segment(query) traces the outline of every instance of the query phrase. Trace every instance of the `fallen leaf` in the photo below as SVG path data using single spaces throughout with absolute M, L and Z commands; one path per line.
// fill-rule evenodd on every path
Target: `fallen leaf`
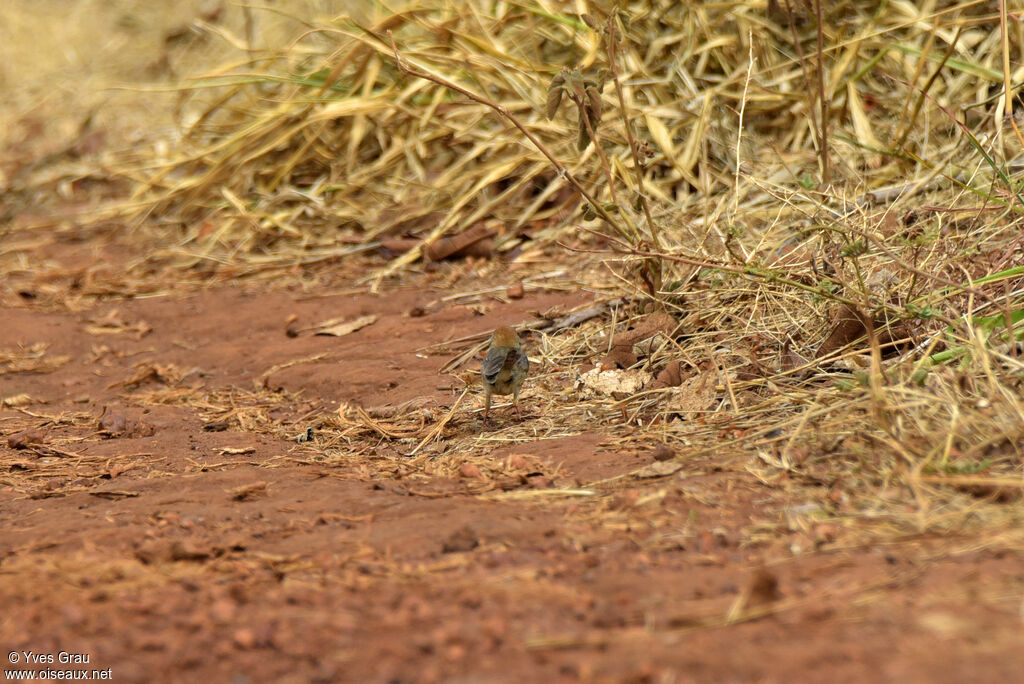
M 663 370 L 659 373 L 654 381 L 650 386 L 650 389 L 655 389 L 678 386 L 682 383 L 681 372 L 681 365 L 679 360 L 674 360 L 669 362 Z
M 137 341 L 152 331 L 152 327 L 144 321 L 140 320 L 134 323 L 128 323 L 121 316 L 119 310 L 115 309 L 109 312 L 103 317 L 91 319 L 85 327 L 86 332 L 93 335 L 113 334 L 132 333 Z
M 14 408 L 31 404 L 33 401 L 29 394 L 25 393 L 18 394 L 5 397 L 0 401 L 0 406 Z
M 683 464 L 673 461 L 663 460 L 665 461 L 655 461 L 631 473 L 635 477 L 639 479 L 648 479 L 668 476 L 677 472 L 683 468 Z
M 45 436 L 43 432 L 37 429 L 29 429 L 9 435 L 7 442 L 8 447 L 12 449 L 22 449 L 33 444 L 43 444 L 45 440 Z
M 314 327 L 314 334 L 318 335 L 339 336 L 343 336 L 354 332 L 374 323 L 378 318 L 376 314 L 371 314 L 347 321 L 338 319 L 333 319 L 324 322 Z
M 491 257 L 493 244 L 490 238 L 497 233 L 495 229 L 479 224 L 457 235 L 439 239 L 423 248 L 424 260 L 438 261 L 448 258 L 456 258 L 470 256 L 485 258 Z

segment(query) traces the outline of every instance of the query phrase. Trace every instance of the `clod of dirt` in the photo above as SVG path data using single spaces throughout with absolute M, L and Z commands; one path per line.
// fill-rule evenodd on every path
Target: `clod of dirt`
M 755 572 L 750 582 L 737 596 L 728 612 L 727 619 L 731 621 L 736 620 L 745 615 L 753 617 L 770 614 L 771 610 L 752 610 L 760 607 L 769 606 L 782 598 L 782 594 L 779 590 L 777 577 L 773 573 L 762 567 Z
M 474 479 L 482 478 L 483 476 L 478 465 L 470 463 L 465 463 L 460 466 L 458 470 L 460 477 Z
M 759 568 L 752 579 L 748 590 L 749 596 L 746 604 L 748 608 L 774 603 L 782 598 L 777 577 L 765 568 Z
M 126 435 L 126 436 L 134 438 L 151 436 L 155 434 L 156 430 L 154 426 L 144 421 L 130 421 Z
M 105 406 L 98 422 L 98 428 L 101 433 L 108 436 L 118 436 L 124 434 L 127 430 L 128 420 L 122 411 L 115 409 L 109 409 Z
M 513 300 L 522 299 L 524 295 L 524 284 L 520 281 L 508 286 L 506 290 L 506 295 L 508 298 Z
M 455 531 L 443 544 L 442 553 L 450 553 L 471 551 L 479 546 L 480 542 L 475 532 L 467 526 Z
M 536 489 L 547 489 L 552 487 L 554 483 L 552 479 L 540 473 L 534 473 L 526 476 L 527 481 L 530 487 Z
M 508 459 L 507 466 L 509 470 L 523 470 L 533 467 L 529 459 L 531 456 L 528 454 L 511 454 Z
M 252 649 L 256 644 L 256 637 L 255 632 L 251 629 L 243 628 L 236 631 L 233 636 L 233 640 L 236 646 L 243 649 Z
M 649 453 L 650 457 L 655 461 L 667 461 L 672 459 L 676 456 L 674 449 L 665 444 L 657 444 Z
M 577 383 L 577 390 L 580 390 L 585 397 L 590 397 L 598 394 L 609 395 L 619 392 L 624 393 L 629 396 L 641 390 L 651 378 L 650 372 L 639 370 L 622 370 L 618 369 L 604 370 L 595 368 L 579 376 Z
M 152 436 L 155 432 L 155 427 L 149 423 L 129 419 L 120 409 L 109 409 L 105 406 L 98 423 L 98 431 L 108 437 L 125 437 L 134 438 Z
M 45 440 L 45 435 L 41 430 L 35 429 L 28 429 L 13 434 L 8 437 L 7 442 L 8 447 L 12 449 L 23 449 L 33 444 L 43 444 Z

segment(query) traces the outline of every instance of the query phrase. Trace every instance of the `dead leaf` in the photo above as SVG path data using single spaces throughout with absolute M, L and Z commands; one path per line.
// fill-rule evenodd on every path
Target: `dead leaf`
M 25 393 L 18 394 L 5 397 L 0 401 L 0 406 L 14 408 L 28 405 L 32 403 L 33 401 L 29 394 Z
M 49 345 L 45 343 L 37 343 L 26 348 L 22 347 L 15 351 L 6 351 L 0 350 L 0 375 L 11 373 L 50 373 L 71 360 L 71 356 L 65 355 L 47 358 L 46 353 Z
M 333 319 L 324 322 L 314 327 L 314 334 L 319 335 L 338 336 L 338 337 L 350 334 L 374 323 L 379 317 L 375 314 L 371 314 L 351 320 Z
M 664 460 L 662 461 L 656 461 L 630 473 L 635 477 L 639 479 L 648 479 L 668 476 L 677 472 L 683 468 L 683 464 L 673 461 Z
M 45 435 L 41 430 L 35 429 L 28 429 L 9 435 L 7 441 L 8 447 L 12 449 L 23 449 L 33 444 L 43 444 L 45 440 Z
M 119 310 L 113 309 L 102 317 L 89 320 L 89 324 L 85 326 L 86 332 L 94 335 L 131 333 L 137 341 L 152 331 L 152 327 L 144 321 L 140 320 L 130 324 L 121 317 Z
M 656 389 L 679 386 L 682 382 L 681 371 L 681 365 L 679 360 L 674 360 L 669 362 L 663 370 L 659 373 L 654 381 L 650 385 L 649 389 Z
M 854 309 L 848 305 L 843 305 L 836 313 L 833 319 L 833 327 L 832 331 L 819 347 L 816 358 L 821 358 L 829 355 L 867 335 L 867 317 L 861 312 Z
M 182 379 L 182 372 L 172 364 L 160 364 L 144 361 L 135 365 L 135 371 L 132 376 L 125 380 L 109 384 L 106 389 L 111 389 L 122 386 L 128 388 L 133 388 L 151 380 L 168 385 L 174 385 Z
M 621 347 L 617 345 L 600 361 L 600 366 L 603 371 L 610 371 L 616 369 L 626 369 L 631 367 L 637 363 L 638 357 L 630 351 L 628 347 Z
M 439 239 L 423 248 L 424 259 L 430 261 L 438 261 L 448 258 L 456 258 L 469 256 L 488 258 L 492 255 L 493 244 L 491 238 L 498 232 L 494 229 L 482 224 L 478 224 L 455 236 Z

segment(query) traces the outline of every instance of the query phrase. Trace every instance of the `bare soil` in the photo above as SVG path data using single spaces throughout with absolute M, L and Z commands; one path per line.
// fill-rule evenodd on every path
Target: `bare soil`
M 587 292 L 529 288 L 522 299 L 484 298 L 470 306 L 447 299 L 445 269 L 372 295 L 354 273 L 328 267 L 271 278 L 198 277 L 150 270 L 146 286 L 128 283 L 147 249 L 97 234 L 74 240 L 56 228 L 17 236 L 25 245 L 4 257 L 25 260 L 0 286 L 0 353 L 37 350 L 34 357 L 0 367 L 0 430 L 0 643 L 6 651 L 86 653 L 118 681 L 1014 681 L 1024 669 L 1024 558 L 968 538 L 908 534 L 873 544 L 828 524 L 800 530 L 786 524 L 788 512 L 805 503 L 792 490 L 767 487 L 747 469 L 747 455 L 727 453 L 690 454 L 664 477 L 637 477 L 637 470 L 654 462 L 650 444 L 624 442 L 634 428 L 606 424 L 555 436 L 545 426 L 553 388 L 538 365 L 523 394 L 524 423 L 537 425 L 537 438 L 522 439 L 511 407 L 499 406 L 489 425 L 481 422 L 481 393 L 471 390 L 432 449 L 410 456 L 418 441 L 362 432 L 337 440 L 339 408 L 402 406 L 436 423 L 463 393 L 462 376 L 438 370 L 465 346 L 450 341 L 590 303 Z M 369 316 L 376 322 L 341 337 L 314 335 L 308 328 L 321 321 Z M 470 461 L 444 451 L 446 442 L 487 447 Z M 309 442 L 295 442 L 308 425 L 325 429 Z M 508 283 L 508 274 L 491 273 L 485 286 Z

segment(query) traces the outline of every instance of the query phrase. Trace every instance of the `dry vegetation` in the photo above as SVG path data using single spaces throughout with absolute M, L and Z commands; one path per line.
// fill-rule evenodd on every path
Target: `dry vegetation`
M 450 237 L 452 250 L 483 242 L 485 258 L 447 266 L 454 297 L 464 301 L 504 290 L 503 274 L 556 289 L 583 286 L 599 294 L 591 317 L 537 317 L 535 332 L 537 419 L 480 436 L 451 429 L 471 403 L 471 388 L 444 407 L 366 410 L 352 405 L 315 419 L 317 443 L 300 448 L 308 462 L 452 475 L 468 462 L 483 463 L 495 445 L 604 428 L 625 449 L 656 443 L 670 444 L 676 459 L 648 475 L 670 474 L 701 453 L 742 454 L 748 471 L 765 485 L 809 502 L 792 515 L 753 522 L 750 541 L 801 529 L 824 545 L 840 535 L 845 546 L 927 532 L 963 534 L 965 547 L 1024 548 L 1024 416 L 1021 330 L 1024 308 L 1020 135 L 1013 124 L 1003 82 L 1021 83 L 1024 25 L 991 2 L 839 2 L 803 2 L 625 2 L 617 12 L 609 2 L 419 0 L 361 7 L 355 12 L 279 18 L 291 37 L 268 50 L 245 32 L 268 11 L 251 9 L 207 20 L 203 41 L 215 43 L 220 66 L 173 88 L 178 128 L 105 154 L 99 171 L 88 149 L 67 153 L 5 175 L 14 204 L 97 174 L 110 184 L 106 201 L 89 207 L 91 226 L 129 226 L 154 244 L 128 275 L 141 292 L 171 272 L 192 283 L 231 278 L 292 278 L 299 268 L 358 267 L 362 285 L 381 292 L 428 268 L 423 254 Z M 295 424 L 268 419 L 267 407 L 283 398 L 257 387 L 243 412 L 224 394 L 195 395 L 168 381 L 166 390 L 135 397 L 142 404 L 194 403 L 209 420 L 234 420 L 248 430 L 294 439 Z M 467 375 L 482 338 L 464 338 L 425 351 L 453 359 L 445 370 Z M 590 497 L 616 491 L 616 479 L 589 487 L 485 493 L 490 497 Z M 364 438 L 393 443 L 395 458 L 366 462 L 348 446 Z M 0 348 L 0 374 L 43 359 L 34 352 Z M 581 376 L 579 363 L 590 360 L 606 373 Z
M 555 250 L 579 251 L 578 265 L 600 291 L 631 295 L 616 325 L 632 326 L 648 312 L 666 311 L 656 344 L 603 362 L 657 372 L 678 361 L 668 386 L 560 409 L 551 416 L 566 432 L 597 415 L 607 422 L 622 420 L 683 450 L 743 449 L 764 482 L 824 485 L 828 504 L 814 514 L 892 532 L 1016 523 L 1021 475 L 1021 287 L 1020 198 L 1015 159 L 1020 143 L 1005 115 L 1001 62 L 1024 47 L 1019 25 L 1011 22 L 1006 46 L 1000 41 L 1000 18 L 992 3 L 847 2 L 825 8 L 820 34 L 812 7 L 782 3 L 630 3 L 611 17 L 609 4 L 443 2 L 315 22 L 278 52 L 259 52 L 196 80 L 181 107 L 185 126 L 167 161 L 147 159 L 124 174 L 138 179 L 129 213 L 176 237 L 158 257 L 182 266 L 226 262 L 236 273 L 276 271 L 397 243 L 397 256 L 365 277 L 378 288 L 417 266 L 423 246 L 483 225 L 496 234 L 495 255 L 545 265 Z M 608 321 L 545 340 L 543 353 L 551 368 L 610 349 Z M 596 223 L 571 178 L 611 215 Z M 554 79 L 568 97 L 544 116 Z M 600 259 L 610 270 L 584 268 Z

